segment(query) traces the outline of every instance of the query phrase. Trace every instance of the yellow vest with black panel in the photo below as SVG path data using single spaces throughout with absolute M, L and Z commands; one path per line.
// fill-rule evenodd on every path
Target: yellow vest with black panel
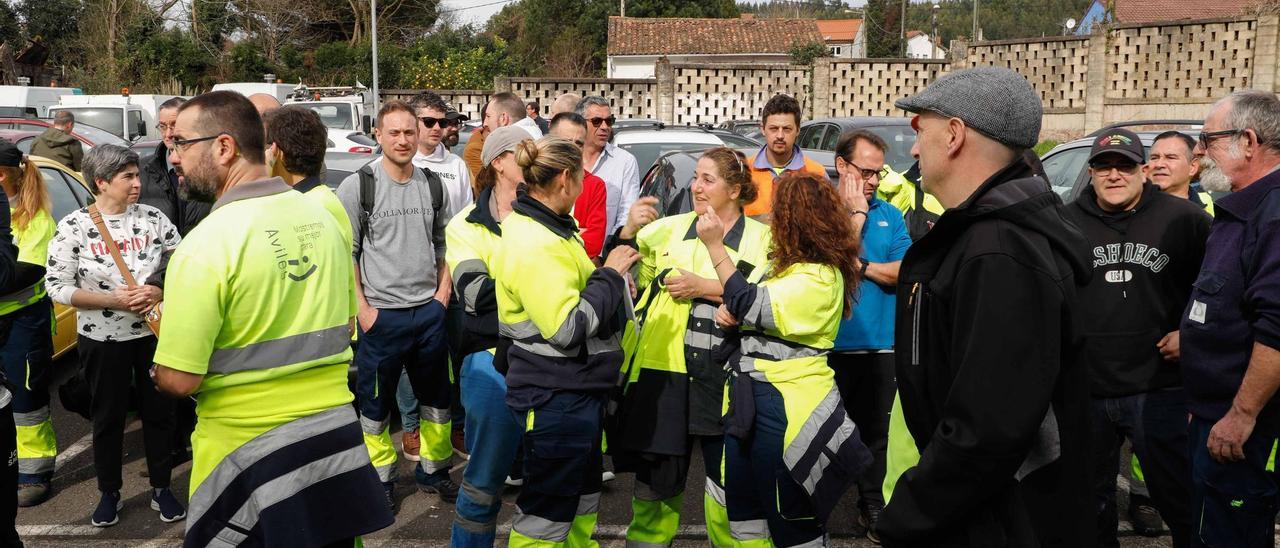
M 726 335 L 712 320 L 719 304 L 703 299 L 677 300 L 666 291 L 664 281 L 668 276 L 679 276 L 681 268 L 703 278 L 717 278 L 713 262 L 696 233 L 697 214 L 692 212 L 659 220 L 642 229 L 635 238 L 641 257 L 636 282 L 641 289 L 635 323 L 629 324 L 622 343 L 626 351 L 627 385 L 618 417 L 617 433 L 610 437 L 611 445 L 621 449 L 669 455 L 687 454 L 687 435 L 720 435 L 726 374 L 724 366 L 727 356 L 722 350 Z M 771 233 L 768 226 L 744 215 L 729 229 L 724 241 L 731 260 L 749 281 L 759 281 L 766 268 Z

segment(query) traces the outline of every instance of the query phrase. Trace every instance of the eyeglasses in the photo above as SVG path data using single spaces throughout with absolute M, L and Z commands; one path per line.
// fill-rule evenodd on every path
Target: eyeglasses
M 600 127 L 603 123 L 607 123 L 611 127 L 615 126 L 616 121 L 616 117 L 612 115 L 606 118 L 604 117 L 594 117 L 589 119 L 589 121 L 593 127 Z
M 451 127 L 455 121 L 447 118 L 437 118 L 424 116 L 419 118 L 424 127 L 428 129 L 434 128 L 438 125 L 442 128 L 446 128 Z
M 156 123 L 155 128 L 158 132 L 163 133 L 167 131 L 172 129 L 176 129 L 176 124 Z
M 209 136 L 190 139 L 186 139 L 174 138 L 172 141 L 173 148 L 177 153 L 182 154 L 191 145 L 201 142 L 213 140 L 227 133 L 223 132 L 216 135 Z
M 1125 175 L 1132 175 L 1138 171 L 1140 165 L 1134 164 L 1090 164 L 1089 168 L 1093 171 L 1095 175 L 1109 175 L 1114 170 Z
M 864 168 L 840 156 L 841 161 L 858 171 L 859 178 L 863 180 L 869 180 L 873 178 L 878 179 L 885 177 L 887 173 L 885 168 L 873 169 Z
M 1247 130 L 1239 129 L 1230 129 L 1228 130 L 1210 132 L 1201 132 L 1198 136 L 1198 141 L 1202 148 L 1207 149 L 1211 146 L 1212 141 L 1222 137 L 1239 135 L 1245 132 Z

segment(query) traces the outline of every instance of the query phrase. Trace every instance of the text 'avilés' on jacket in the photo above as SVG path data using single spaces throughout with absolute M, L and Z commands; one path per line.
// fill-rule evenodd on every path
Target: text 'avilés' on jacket
M 1092 278 L 1079 291 L 1078 323 L 1084 344 L 1082 357 L 1089 366 L 1093 396 L 1111 398 L 1182 386 L 1178 362 L 1165 362 L 1156 345 L 1168 332 L 1176 331 L 1202 261 L 1211 218 L 1195 203 L 1163 192 L 1147 182 L 1135 208 L 1121 212 L 1107 212 L 1098 205 L 1096 193 L 1092 185 L 1086 187 L 1079 198 L 1067 208 L 1068 217 L 1082 230 L 1091 262 Z
M 963 204 L 944 213 L 933 228 L 909 249 L 901 265 L 896 322 L 896 373 L 906 432 L 891 427 L 887 483 L 897 481 L 877 528 L 888 546 L 1074 547 L 1092 545 L 1094 517 L 1088 436 L 1089 398 L 1086 372 L 1075 358 L 1073 319 L 1077 285 L 1089 277 L 1084 240 L 1066 217 L 1061 199 L 1020 160 L 989 177 Z M 906 466 L 896 463 L 893 447 L 909 434 L 922 457 Z
M 637 233 L 635 243 L 642 256 L 635 282 L 640 289 L 635 322 L 628 325 L 624 338 L 626 387 L 615 430 L 610 437 L 610 447 L 662 455 L 687 455 L 688 436 L 720 436 L 723 432 L 721 421 L 726 376 L 724 343 L 728 335 L 713 322 L 718 304 L 704 299 L 676 300 L 663 288 L 664 280 L 684 269 L 704 278 L 717 278 L 712 260 L 696 233 L 697 213 L 692 212 L 655 221 Z M 770 239 L 768 226 L 743 215 L 725 235 L 724 243 L 732 261 L 748 280 L 757 282 L 765 270 Z
M 620 274 L 609 268 L 596 268 L 586 254 L 574 219 L 568 215 L 560 215 L 522 192 L 514 204 L 513 211 L 502 223 L 502 243 L 492 264 L 498 308 L 500 341 L 495 367 L 506 374 L 508 389 L 506 401 L 515 410 L 533 409 L 548 401 L 556 390 L 605 394 L 615 387 L 623 357 L 620 341 L 625 322 L 624 300 L 629 294 L 625 281 Z M 520 271 L 520 256 L 531 253 L 540 254 L 538 272 Z

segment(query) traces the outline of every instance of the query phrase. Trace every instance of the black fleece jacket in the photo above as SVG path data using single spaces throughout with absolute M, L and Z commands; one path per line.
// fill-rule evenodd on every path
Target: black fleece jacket
M 966 202 L 944 213 L 933 228 L 908 250 L 901 267 L 898 292 L 896 342 L 897 381 L 905 421 L 922 458 L 901 476 L 877 527 L 886 546 L 1076 547 L 1091 545 L 1095 518 L 1088 444 L 1088 381 L 1085 369 L 1075 360 L 1073 322 L 1076 285 L 1089 277 L 1082 235 L 1065 217 L 1060 198 L 1020 160 L 987 179 Z
M 1093 278 L 1079 292 L 1079 324 L 1083 342 L 1082 356 L 1090 368 L 1092 394 L 1096 397 L 1119 397 L 1182 385 L 1179 363 L 1164 361 L 1156 345 L 1168 333 L 1176 331 L 1202 262 L 1211 219 L 1201 208 L 1191 201 L 1163 193 L 1154 185 L 1146 183 L 1136 208 L 1125 212 L 1111 213 L 1100 209 L 1093 186 L 1086 187 L 1079 198 L 1068 208 L 1068 216 L 1083 232 L 1091 261 Z

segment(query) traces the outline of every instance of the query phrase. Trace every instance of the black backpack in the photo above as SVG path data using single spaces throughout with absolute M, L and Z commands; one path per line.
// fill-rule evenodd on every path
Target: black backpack
M 365 165 L 358 171 L 360 188 L 359 193 L 361 210 L 360 223 L 360 237 L 362 245 L 368 230 L 369 223 L 375 198 L 375 184 L 374 175 L 370 164 Z M 432 201 L 433 218 L 439 216 L 443 205 L 443 185 L 440 177 L 427 167 L 419 168 L 426 178 L 428 183 Z

